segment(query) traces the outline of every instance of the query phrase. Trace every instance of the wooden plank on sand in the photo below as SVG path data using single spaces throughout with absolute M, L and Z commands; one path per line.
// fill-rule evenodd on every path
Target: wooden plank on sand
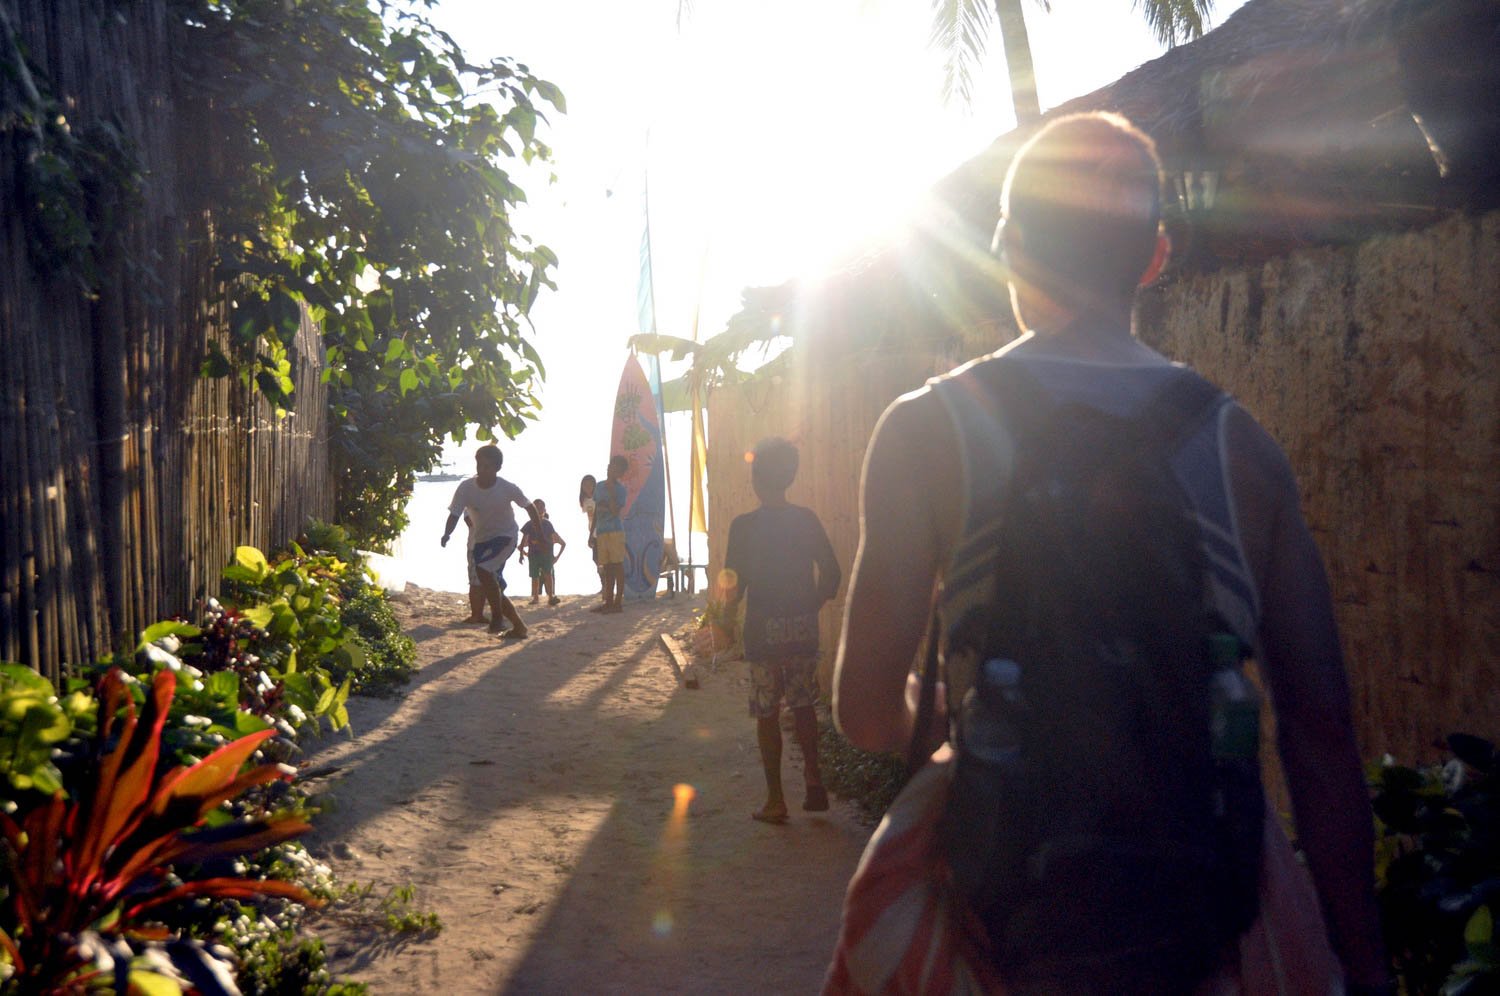
M 662 633 L 658 635 L 662 644 L 667 651 L 679 681 L 685 687 L 691 689 L 699 689 L 699 683 L 696 665 L 677 640 L 669 634 Z

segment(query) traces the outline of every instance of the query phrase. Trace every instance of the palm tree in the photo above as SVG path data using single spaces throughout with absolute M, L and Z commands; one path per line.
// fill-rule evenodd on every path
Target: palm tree
M 981 63 L 990 31 L 992 16 L 998 23 L 1018 125 L 1040 117 L 1035 74 L 1021 0 L 993 0 L 993 11 L 988 0 L 934 0 L 932 42 L 945 57 L 944 98 L 970 103 L 974 69 Z M 1168 46 L 1202 36 L 1205 17 L 1211 12 L 1214 0 L 1132 0 L 1132 8 L 1140 10 L 1159 41 Z M 1037 0 L 1044 12 L 1051 10 L 1051 0 Z

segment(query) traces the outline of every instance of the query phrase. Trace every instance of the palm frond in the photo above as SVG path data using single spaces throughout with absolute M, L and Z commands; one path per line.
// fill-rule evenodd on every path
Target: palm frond
M 1206 19 L 1212 14 L 1213 0 L 1132 0 L 1132 8 L 1141 12 L 1159 42 L 1170 47 L 1202 36 Z
M 942 53 L 944 63 L 943 100 L 952 104 L 955 100 L 971 104 L 974 76 L 983 59 L 993 20 L 993 10 L 985 0 L 934 0 L 932 28 L 929 45 Z

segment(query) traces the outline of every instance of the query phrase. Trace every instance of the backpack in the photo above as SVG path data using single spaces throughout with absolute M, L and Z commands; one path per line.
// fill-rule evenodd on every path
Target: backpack
M 994 599 L 962 620 L 949 620 L 948 650 L 968 648 L 977 665 L 972 686 L 951 716 L 955 776 L 938 835 L 953 887 L 984 927 L 995 963 L 1010 988 L 1023 992 L 1189 992 L 1213 970 L 1226 948 L 1256 917 L 1264 803 L 1257 756 L 1258 703 L 1240 671 L 1241 647 L 1208 609 L 1206 556 L 1194 509 L 1168 463 L 1183 443 L 1227 398 L 1191 371 L 1174 373 L 1135 417 L 1119 417 L 1082 405 L 1058 405 L 1018 364 L 1001 360 L 976 370 L 1016 443 L 1016 459 L 994 542 Z

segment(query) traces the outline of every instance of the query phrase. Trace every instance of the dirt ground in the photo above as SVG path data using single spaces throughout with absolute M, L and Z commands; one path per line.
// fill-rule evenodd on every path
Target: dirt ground
M 850 805 L 835 799 L 830 813 L 801 812 L 801 758 L 789 734 L 782 768 L 793 819 L 783 827 L 750 820 L 764 793 L 742 662 L 701 669 L 699 689 L 685 689 L 658 635 L 685 632 L 703 596 L 629 604 L 620 616 L 589 613 L 590 599 L 569 598 L 556 608 L 519 606 L 532 629 L 526 641 L 499 641 L 480 627 L 458 624 L 467 607 L 462 596 L 409 587 L 395 609 L 418 648 L 422 669 L 400 699 L 351 701 L 354 737 L 328 736 L 311 752 L 310 767 L 337 765 L 340 771 L 318 782 L 332 804 L 307 844 L 344 882 L 373 883 L 376 895 L 407 884 L 415 887 L 415 908 L 437 912 L 444 928 L 437 935 L 415 939 L 320 922 L 336 974 L 368 983 L 373 993 L 815 993 L 833 949 L 843 891 L 869 832 Z

